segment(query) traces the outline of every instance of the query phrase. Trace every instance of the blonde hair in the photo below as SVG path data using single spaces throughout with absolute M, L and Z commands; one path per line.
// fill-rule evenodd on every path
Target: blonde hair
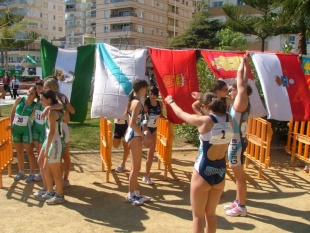
M 47 88 L 53 91 L 58 91 L 59 89 L 59 85 L 57 79 L 56 79 L 53 77 L 48 77 L 48 78 L 44 80 L 43 88 Z

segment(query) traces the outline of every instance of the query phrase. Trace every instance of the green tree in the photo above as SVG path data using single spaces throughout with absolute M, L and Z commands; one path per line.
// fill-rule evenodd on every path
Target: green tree
M 189 27 L 181 34 L 175 37 L 170 40 L 167 46 L 171 48 L 171 47 L 178 48 L 197 48 L 212 49 L 218 46 L 219 42 L 215 36 L 217 31 L 221 30 L 223 28 L 223 24 L 218 20 L 208 20 L 209 14 L 206 7 L 206 1 L 199 1 L 197 6 L 197 10 L 189 24 Z
M 16 49 L 21 48 L 25 46 L 34 42 L 40 35 L 36 32 L 27 29 L 27 23 L 28 23 L 25 19 L 23 15 L 12 13 L 8 6 L 7 9 L 0 12 L 0 50 L 5 52 L 6 62 L 6 69 L 7 67 L 7 51 L 10 49 Z
M 233 32 L 233 31 L 227 28 L 221 30 L 216 33 L 216 38 L 220 41 L 219 44 L 220 46 L 216 49 L 223 50 L 244 50 L 248 49 L 248 42 L 246 38 L 245 38 L 243 34 L 237 32 Z
M 256 0 L 244 0 L 245 6 L 224 5 L 223 9 L 228 18 L 226 22 L 227 27 L 234 31 L 242 33 L 248 35 L 252 35 L 256 36 L 261 39 L 261 51 L 264 51 L 266 37 L 267 38 L 271 36 L 276 36 L 280 34 L 284 34 L 289 33 L 290 28 L 279 20 L 278 14 L 281 9 L 281 1 L 277 0 L 270 0 L 266 1 Z
M 298 34 L 297 51 L 300 54 L 307 54 L 307 42 L 306 44 L 307 32 L 309 37 L 310 27 L 310 0 L 283 0 L 285 1 L 281 1 L 283 5 L 282 6 L 282 11 L 279 15 L 281 22 L 286 25 L 290 28 L 290 33 Z

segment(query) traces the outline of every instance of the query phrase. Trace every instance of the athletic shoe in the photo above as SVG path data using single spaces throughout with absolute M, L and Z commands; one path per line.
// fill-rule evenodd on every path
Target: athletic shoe
M 144 204 L 144 202 L 141 197 L 133 196 L 134 197 L 127 196 L 126 198 L 127 202 L 129 202 L 133 205 L 140 206 Z
M 238 202 L 236 200 L 230 204 L 226 205 L 224 205 L 224 210 L 230 210 L 238 206 Z
M 28 176 L 29 177 L 25 179 L 26 184 L 27 183 L 30 183 L 34 181 L 35 176 L 36 175 L 32 173 Z
M 122 164 L 118 166 L 115 170 L 117 173 L 120 173 L 124 171 L 125 169 L 125 165 Z
M 147 202 L 151 201 L 151 197 L 146 196 L 142 195 L 141 195 L 139 190 L 138 190 L 134 192 L 135 194 L 135 196 L 139 197 L 143 202 Z
M 38 200 L 41 201 L 45 201 L 50 199 L 54 197 L 55 195 L 55 193 L 51 193 L 47 192 L 43 195 L 41 195 L 34 197 Z
M 14 181 L 18 181 L 25 178 L 27 176 L 23 173 L 19 172 L 17 175 L 17 176 L 14 177 Z
M 70 187 L 71 185 L 68 179 L 67 181 L 63 180 L 63 181 L 63 190 L 64 190 Z
M 226 215 L 236 217 L 234 216 L 239 216 L 243 217 L 247 216 L 247 210 L 246 208 L 242 208 L 237 206 L 238 207 L 232 208 L 234 209 L 228 210 L 226 211 Z
M 43 188 L 37 192 L 33 194 L 35 197 L 41 196 L 45 194 L 46 194 L 47 190 Z
M 50 199 L 46 200 L 46 203 L 49 205 L 53 205 L 60 204 L 64 202 L 65 202 L 65 200 L 64 196 L 62 197 L 60 197 L 56 195 L 55 195 Z
M 42 178 L 41 173 L 39 173 L 34 177 L 34 181 L 36 181 L 37 182 L 42 180 Z
M 309 166 L 307 165 L 306 164 L 303 170 L 303 171 L 308 172 L 309 172 Z
M 144 182 L 149 185 L 153 185 L 154 183 L 150 177 L 146 176 L 144 176 L 142 180 Z

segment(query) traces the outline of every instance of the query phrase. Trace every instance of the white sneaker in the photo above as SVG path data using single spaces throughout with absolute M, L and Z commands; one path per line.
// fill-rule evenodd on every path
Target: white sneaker
M 151 197 L 145 196 L 146 195 L 141 195 L 139 190 L 137 190 L 133 193 L 135 193 L 135 196 L 139 197 L 143 202 L 147 202 L 151 201 Z
M 247 210 L 246 208 L 242 208 L 237 206 L 237 207 L 234 208 L 230 210 L 227 210 L 226 213 L 227 216 L 232 216 L 234 217 L 239 216 L 243 217 L 247 216 Z
M 34 178 L 33 180 L 37 182 L 37 181 L 41 181 L 42 179 L 41 173 L 38 173 Z
M 122 164 L 118 166 L 115 170 L 117 173 L 120 173 L 124 171 L 125 169 L 125 165 Z
M 45 194 L 47 191 L 47 190 L 43 188 L 37 192 L 33 194 L 35 198 L 36 197 L 41 196 Z
M 47 200 L 46 201 L 47 204 L 49 205 L 53 205 L 60 204 L 64 202 L 65 202 L 65 200 L 64 196 L 62 197 L 60 197 L 56 195 L 53 196 L 53 197 Z
M 144 202 L 141 197 L 139 197 L 135 196 L 131 197 L 128 195 L 126 198 L 127 202 L 129 202 L 133 205 L 140 206 L 144 204 Z
M 226 205 L 224 205 L 224 210 L 230 210 L 238 206 L 238 202 L 236 200 L 230 204 Z
M 154 183 L 150 177 L 146 176 L 144 176 L 142 180 L 144 182 L 149 185 L 153 185 Z

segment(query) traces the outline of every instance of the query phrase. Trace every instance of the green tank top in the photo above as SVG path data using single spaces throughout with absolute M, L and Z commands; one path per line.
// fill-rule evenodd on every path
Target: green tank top
M 23 127 L 28 125 L 31 124 L 30 117 L 32 115 L 36 103 L 34 102 L 31 104 L 27 106 L 26 105 L 26 97 L 22 97 L 20 101 L 17 105 L 16 107 L 15 116 L 13 122 L 14 125 Z

